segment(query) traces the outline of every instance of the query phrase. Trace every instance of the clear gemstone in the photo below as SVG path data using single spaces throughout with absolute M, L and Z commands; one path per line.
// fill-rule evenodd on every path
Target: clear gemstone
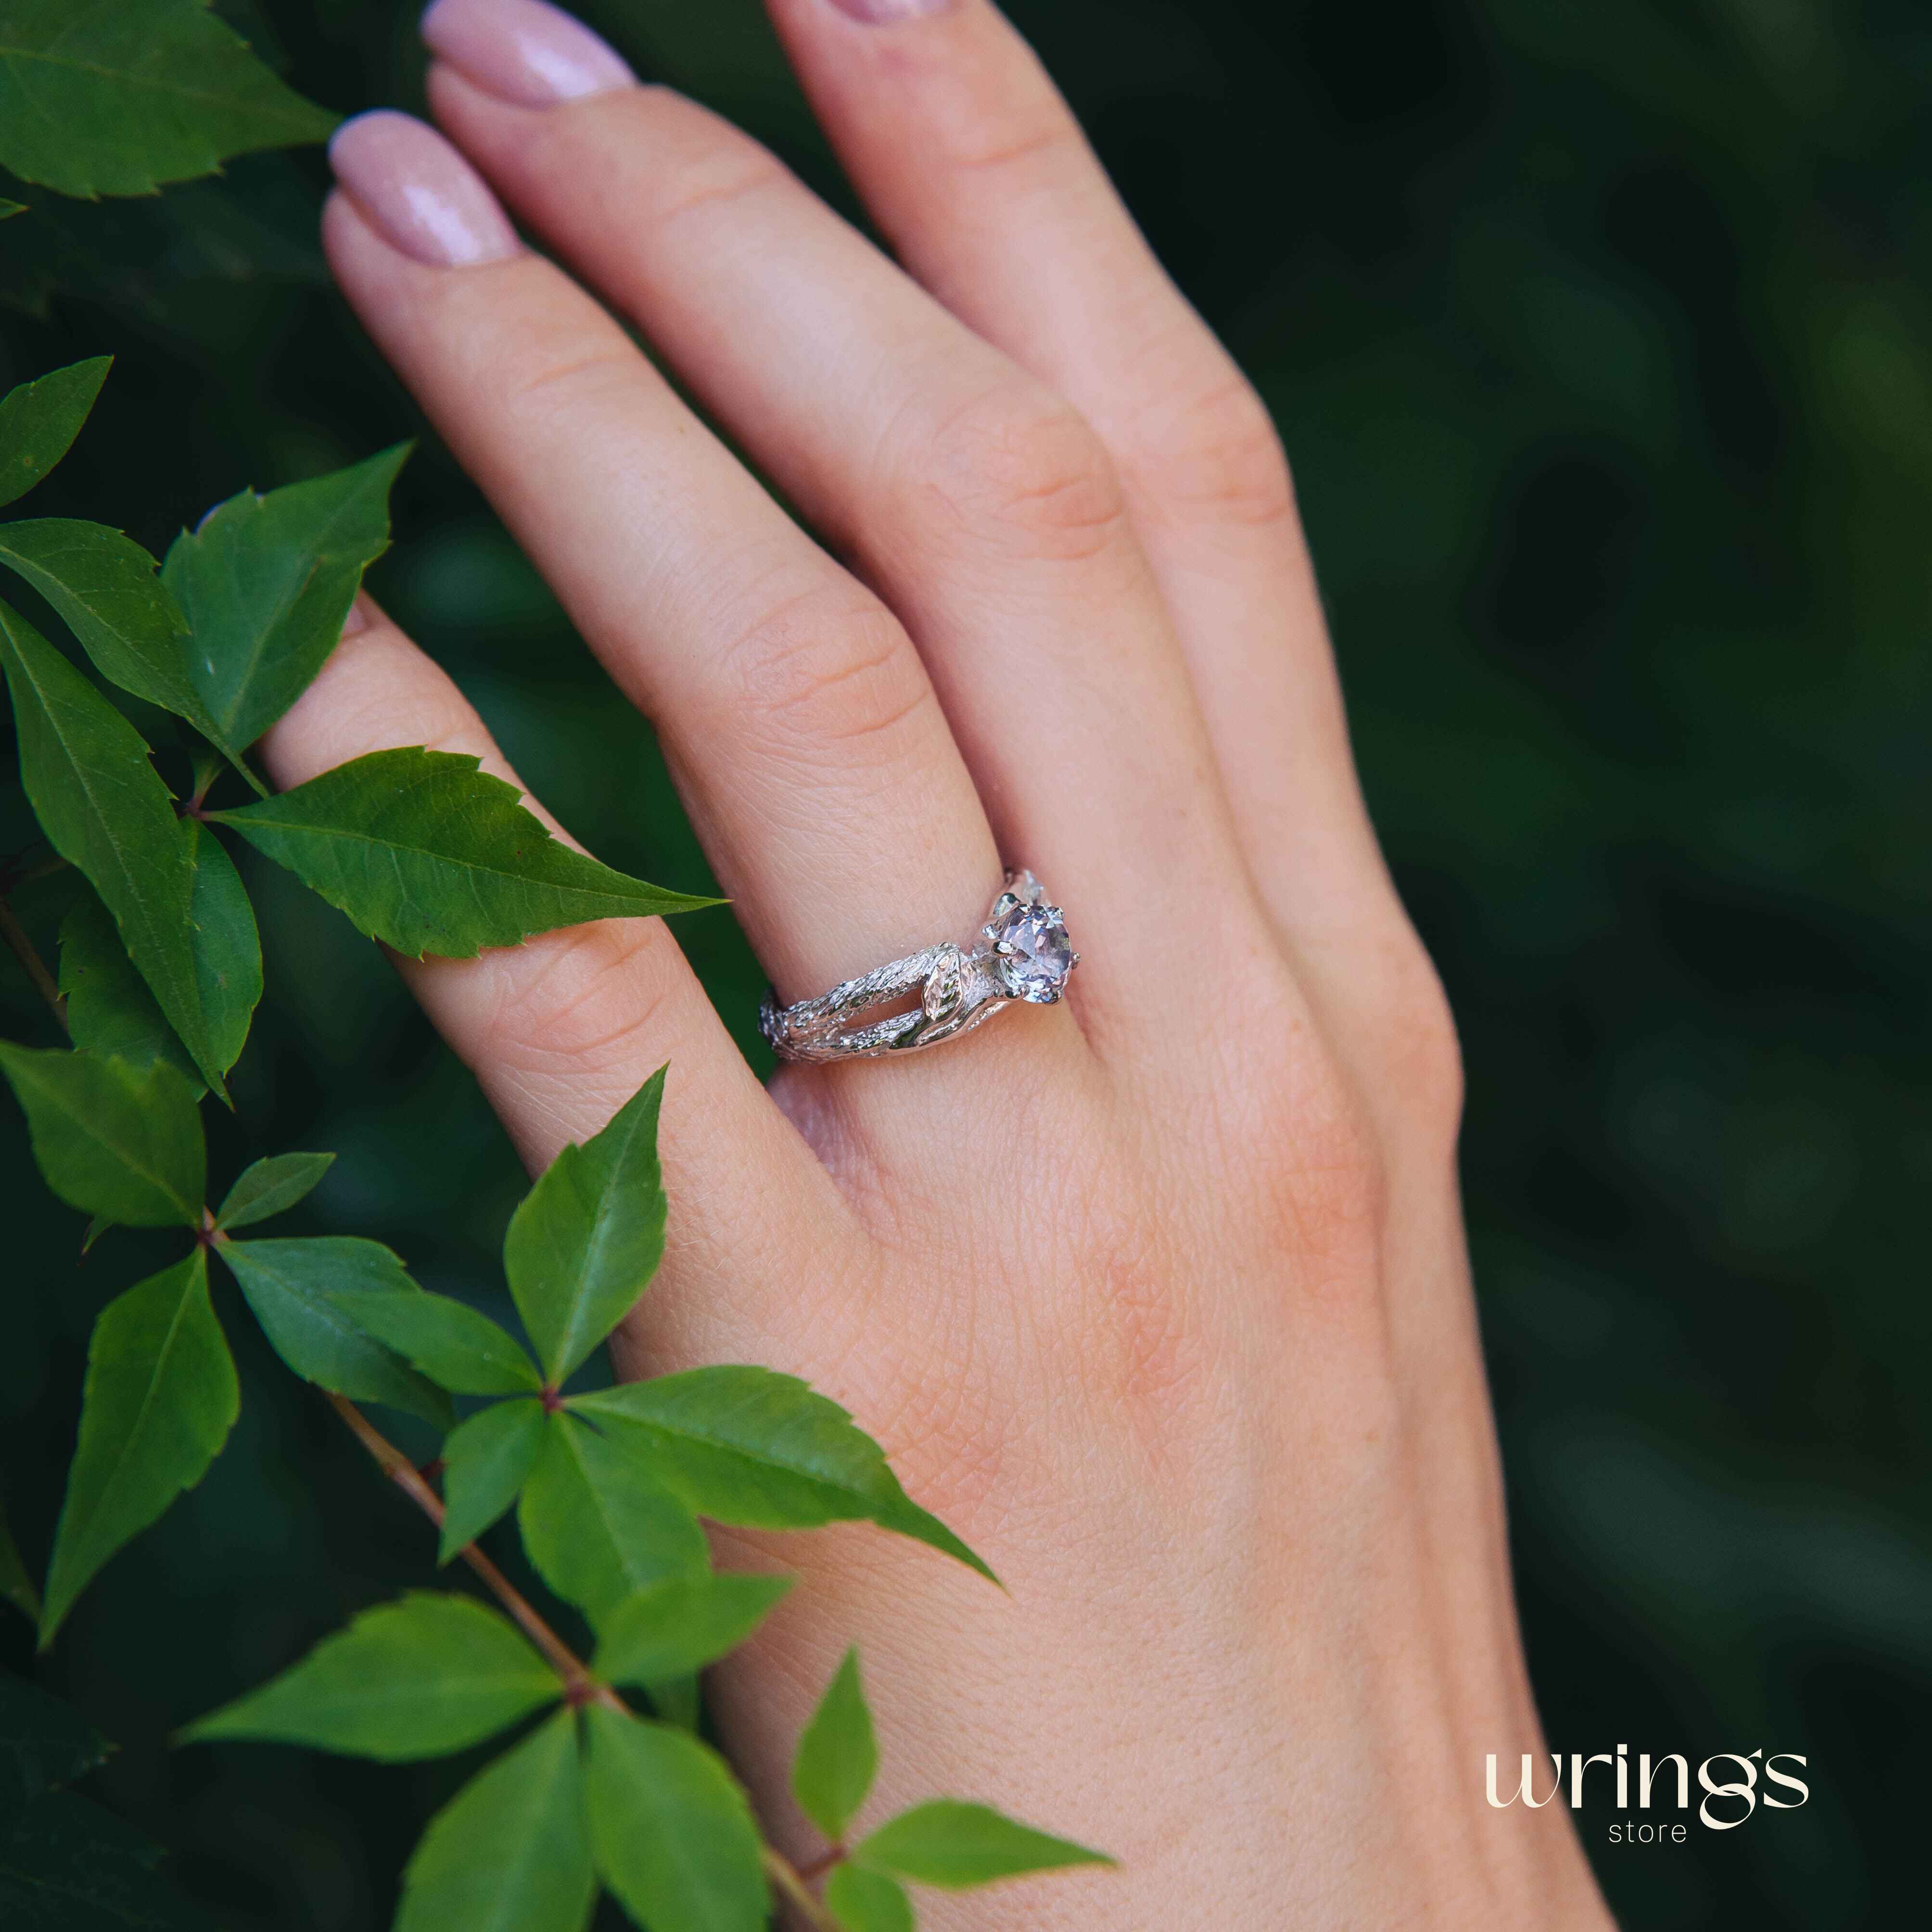
M 962 958 L 956 950 L 947 952 L 936 963 L 928 976 L 922 990 L 922 1010 L 928 1019 L 936 1021 L 948 1018 L 959 1006 L 964 992 Z
M 1058 908 L 1023 903 L 1013 907 L 995 922 L 992 933 L 1001 978 L 1012 996 L 1040 1004 L 1058 999 L 1073 964 L 1073 952 L 1064 921 Z

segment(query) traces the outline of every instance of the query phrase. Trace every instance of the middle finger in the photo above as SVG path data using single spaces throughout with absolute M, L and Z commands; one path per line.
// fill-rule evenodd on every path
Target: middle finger
M 1193 905 L 1236 911 L 1248 904 L 1217 775 L 1179 651 L 1101 444 L 1075 411 L 958 322 L 740 131 L 668 89 L 622 83 L 543 108 L 505 99 L 506 10 L 444 4 L 424 23 L 440 62 L 430 74 L 430 100 L 439 120 L 523 217 L 644 330 L 695 392 L 904 618 L 919 645 L 1004 848 L 1041 873 L 1088 938 L 1082 1011 L 1116 992 L 1130 1010 L 1150 980 L 1166 982 L 1205 935 L 1150 930 L 1149 888 L 1181 886 Z
M 383 112 L 349 123 L 331 146 L 340 184 L 326 212 L 323 236 L 334 274 L 364 325 L 547 578 L 619 686 L 653 718 L 701 839 L 776 986 L 794 999 L 959 930 L 982 911 L 1000 878 L 992 832 L 916 651 L 886 607 L 806 536 L 691 412 L 602 309 L 550 263 L 522 248 L 484 186 L 450 146 L 423 124 Z

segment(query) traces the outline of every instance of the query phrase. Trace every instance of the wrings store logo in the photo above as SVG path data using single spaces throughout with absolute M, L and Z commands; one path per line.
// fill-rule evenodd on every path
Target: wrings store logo
M 1682 1815 L 1691 1809 L 1692 1770 L 1684 1755 L 1640 1754 L 1634 1767 L 1626 1744 L 1619 1743 L 1612 1754 L 1568 1755 L 1568 1801 L 1574 1811 L 1583 1809 L 1586 1773 L 1596 1765 L 1607 1768 L 1592 1786 L 1592 1797 L 1599 1798 L 1605 1780 L 1614 1778 L 1614 1804 L 1621 1816 L 1608 1827 L 1608 1841 L 1613 1844 L 1685 1843 L 1689 1832 Z M 1778 1766 L 1806 1767 L 1807 1757 L 1791 1753 L 1766 1754 L 1761 1749 L 1749 1753 L 1720 1753 L 1707 1758 L 1696 1768 L 1696 1783 L 1702 1794 L 1695 1814 L 1703 1826 L 1713 1831 L 1732 1830 L 1749 1821 L 1760 1804 L 1772 1810 L 1798 1809 L 1810 1796 L 1805 1779 Z M 1498 1754 L 1487 1755 L 1486 1797 L 1489 1805 L 1502 1810 L 1520 1802 L 1534 1809 L 1555 1802 L 1565 1790 L 1565 1754 L 1550 1754 L 1553 1780 L 1544 1796 L 1535 1795 L 1536 1760 L 1527 1752 L 1520 1756 L 1516 1789 L 1505 1796 L 1500 1793 Z M 1633 1784 L 1636 1792 L 1635 1811 L 1647 1814 L 1662 1808 L 1664 1817 L 1631 1816 Z M 1714 1774 L 1714 1767 L 1731 1767 L 1723 1777 Z M 1667 1814 L 1673 1802 L 1678 1818 Z

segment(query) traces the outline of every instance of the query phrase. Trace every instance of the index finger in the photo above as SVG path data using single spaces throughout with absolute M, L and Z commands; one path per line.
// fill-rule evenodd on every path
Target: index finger
M 398 958 L 397 968 L 437 1029 L 473 1072 L 532 1172 L 542 1169 L 566 1143 L 584 1140 L 602 1128 L 658 1066 L 669 1064 L 659 1148 L 672 1212 L 663 1276 L 671 1313 L 686 1303 L 703 1310 L 703 1285 L 728 1266 L 741 1300 L 755 1300 L 760 1269 L 807 1228 L 842 1213 L 830 1178 L 768 1096 L 734 1045 L 662 919 L 604 920 L 550 932 L 467 959 Z M 406 745 L 472 754 L 492 776 L 518 782 L 481 719 L 452 680 L 365 597 L 360 598 L 335 651 L 308 690 L 262 741 L 263 761 L 276 784 L 286 789 L 365 753 Z M 697 1351 L 694 1337 L 667 1337 L 674 1354 Z M 532 800 L 524 801 L 559 836 L 568 837 Z M 677 1292 L 681 1276 L 699 1292 Z

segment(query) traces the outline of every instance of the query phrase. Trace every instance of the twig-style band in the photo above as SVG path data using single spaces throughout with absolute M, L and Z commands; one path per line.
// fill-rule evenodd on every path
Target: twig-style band
M 890 962 L 814 998 L 782 1007 L 768 990 L 760 1013 L 760 1030 L 782 1059 L 822 1063 L 918 1050 L 957 1037 L 1014 1000 L 1048 1005 L 1058 1000 L 1080 956 L 1072 950 L 1060 908 L 1046 903 L 1042 889 L 1030 872 L 1010 872 L 970 951 L 946 941 Z M 883 1018 L 866 1018 L 880 1006 L 900 1003 L 916 991 L 919 1005 Z

